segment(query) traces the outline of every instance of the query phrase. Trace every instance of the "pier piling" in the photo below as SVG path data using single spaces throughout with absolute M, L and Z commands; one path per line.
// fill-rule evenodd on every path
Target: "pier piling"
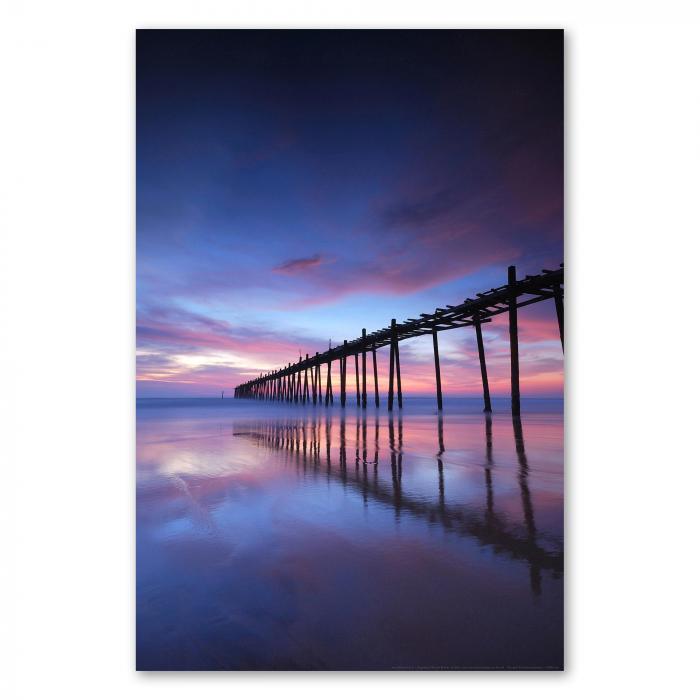
M 477 316 L 474 321 L 474 327 L 476 332 L 477 344 L 479 359 L 482 382 L 484 402 L 484 412 L 490 413 L 492 411 L 486 363 L 485 360 L 485 355 L 480 318 Z
M 366 353 L 363 349 L 362 356 L 362 408 L 366 410 L 367 402 L 366 379 Z M 363 327 L 362 332 L 363 348 L 366 343 L 366 329 Z
M 344 354 L 340 361 L 341 365 L 340 367 L 341 375 L 341 406 L 345 408 L 346 402 L 346 378 L 347 348 L 347 340 L 344 340 L 343 344 L 344 348 Z
M 553 286 L 555 305 L 562 348 L 564 350 L 564 318 L 563 297 L 561 289 L 561 285 L 557 284 Z
M 438 343 L 437 329 L 433 327 L 432 335 L 434 355 L 434 359 L 436 380 L 436 390 L 438 411 L 442 411 L 443 407 L 441 382 L 440 367 Z
M 389 383 L 387 405 L 389 411 L 393 411 L 394 389 L 394 372 L 395 358 L 394 351 L 396 330 L 395 332 L 396 320 L 392 318 L 391 327 L 390 356 L 389 371 Z
M 375 407 L 379 409 L 379 401 L 378 380 L 377 365 L 376 350 L 376 346 L 374 343 L 372 347 L 373 371 L 374 379 Z
M 515 266 L 509 266 L 508 271 L 508 286 L 509 296 L 508 303 L 511 373 L 511 403 L 512 415 L 519 416 L 521 411 L 520 402 L 519 359 L 518 337 L 517 314 L 517 299 L 516 270 Z
M 308 377 L 308 364 L 309 356 L 307 352 L 306 357 L 306 365 L 304 371 L 304 376 L 303 399 L 303 403 L 306 404 L 308 400 L 309 396 Z

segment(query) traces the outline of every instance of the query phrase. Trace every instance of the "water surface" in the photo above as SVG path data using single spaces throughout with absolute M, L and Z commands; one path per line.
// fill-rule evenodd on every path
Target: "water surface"
M 493 417 L 483 415 L 479 401 L 446 399 L 444 416 L 437 416 L 431 400 L 407 399 L 403 412 L 305 407 L 244 400 L 138 400 L 137 405 L 137 667 L 142 670 L 287 669 L 561 669 L 563 662 L 563 427 L 561 401 L 524 401 L 522 421 L 512 421 L 505 402 L 496 402 Z

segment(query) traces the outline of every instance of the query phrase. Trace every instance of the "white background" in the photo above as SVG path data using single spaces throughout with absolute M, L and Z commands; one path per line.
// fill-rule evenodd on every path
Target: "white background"
M 487 698 L 612 697 L 621 693 L 682 698 L 698 692 L 693 672 L 698 650 L 697 502 L 700 495 L 698 349 L 698 216 L 700 145 L 700 65 L 698 13 L 691 2 L 407 2 L 163 2 L 3 2 L 0 23 L 0 216 L 0 419 L 2 564 L 0 682 L 6 698 L 232 697 L 282 692 L 286 698 L 364 697 L 367 692 L 423 697 L 426 692 L 487 693 Z M 134 28 L 159 26 L 538 27 L 563 27 L 566 31 L 567 87 L 567 671 L 563 673 L 323 674 L 138 674 L 133 671 L 133 532 L 134 154 L 133 112 Z

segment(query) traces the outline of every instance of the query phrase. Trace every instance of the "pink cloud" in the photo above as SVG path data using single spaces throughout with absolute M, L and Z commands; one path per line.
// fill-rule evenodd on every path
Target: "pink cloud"
M 271 269 L 275 272 L 285 274 L 295 274 L 317 266 L 325 262 L 319 254 L 316 254 L 306 258 L 300 258 L 288 260 Z

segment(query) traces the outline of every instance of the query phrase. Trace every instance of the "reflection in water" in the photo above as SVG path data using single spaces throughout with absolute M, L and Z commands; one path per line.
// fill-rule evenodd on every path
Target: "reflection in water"
M 521 418 L 514 416 L 513 421 L 515 447 L 519 465 L 518 481 L 520 488 L 524 515 L 528 536 L 528 541 L 532 543 L 536 542 L 537 533 L 534 512 L 528 482 L 529 469 L 525 449 Z M 533 592 L 537 594 L 541 593 L 541 573 L 538 563 L 530 561 L 530 579 Z
M 526 413 L 515 423 L 508 414 L 482 414 L 480 400 L 460 413 L 434 411 L 406 401 L 403 412 L 331 408 L 252 406 L 250 402 L 158 404 L 137 407 L 137 661 L 140 669 L 378 669 L 452 666 L 458 668 L 508 667 L 559 668 L 562 664 L 562 418 L 560 412 Z
M 497 553 L 528 561 L 532 594 L 541 595 L 541 569 L 560 574 L 563 568 L 563 555 L 561 551 L 551 551 L 538 544 L 534 510 L 528 482 L 529 472 L 521 420 L 513 418 L 514 441 L 519 468 L 517 477 L 522 505 L 525 535 L 508 525 L 507 518 L 499 515 L 495 507 L 492 476 L 493 452 L 492 417 L 485 414 L 486 454 L 485 477 L 485 517 L 478 509 L 446 504 L 443 454 L 445 450 L 443 415 L 437 417 L 436 498 L 408 496 L 402 492 L 402 465 L 403 419 L 392 415 L 388 418 L 388 439 L 390 454 L 391 486 L 381 484 L 377 477 L 379 464 L 379 418 L 375 416 L 375 452 L 372 464 L 376 476 L 370 484 L 367 473 L 367 418 L 364 412 L 353 418 L 355 437 L 355 474 L 347 474 L 347 419 L 343 413 L 338 419 L 339 442 L 337 463 L 331 458 L 332 426 L 328 415 L 325 424 L 326 474 L 360 491 L 365 505 L 370 498 L 380 503 L 392 503 L 397 521 L 406 513 L 439 525 L 448 531 L 474 538 L 481 544 L 492 546 Z M 311 456 L 307 460 L 306 437 L 307 421 L 316 419 L 302 416 L 290 423 L 260 422 L 249 433 L 260 444 L 299 454 L 299 434 L 303 435 L 303 450 L 297 468 L 319 470 L 318 454 L 320 443 L 314 429 Z
M 493 466 L 493 451 L 492 428 L 492 417 L 490 411 L 485 414 L 485 429 L 486 451 L 485 477 L 487 497 L 487 512 L 489 520 L 493 517 L 493 509 L 494 505 L 493 494 L 493 484 L 491 471 Z

